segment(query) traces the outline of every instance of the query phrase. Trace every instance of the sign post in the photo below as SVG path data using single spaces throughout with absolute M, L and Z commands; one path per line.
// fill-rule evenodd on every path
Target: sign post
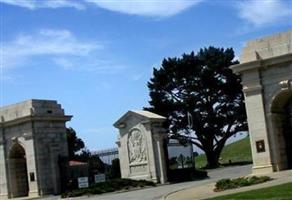
M 79 177 L 78 180 L 78 188 L 88 188 L 89 187 L 88 178 L 89 177 Z
M 97 174 L 93 177 L 95 177 L 95 183 L 105 182 L 106 178 L 105 179 L 105 174 Z

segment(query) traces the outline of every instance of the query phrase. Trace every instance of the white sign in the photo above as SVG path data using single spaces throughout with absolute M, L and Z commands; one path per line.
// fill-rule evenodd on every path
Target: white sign
M 88 177 L 79 177 L 78 180 L 78 188 L 88 188 L 89 186 L 88 181 Z
M 95 177 L 95 183 L 105 182 L 105 174 L 96 174 Z

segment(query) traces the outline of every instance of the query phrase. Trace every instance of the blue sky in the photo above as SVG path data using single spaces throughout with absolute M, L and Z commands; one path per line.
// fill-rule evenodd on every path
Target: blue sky
M 159 67 L 163 58 L 168 57 L 179 56 L 185 52 L 197 51 L 201 48 L 211 45 L 218 47 L 233 47 L 238 57 L 245 41 L 267 35 L 291 29 L 292 25 L 292 1 L 288 0 L 221 1 L 195 0 L 103 0 L 0 0 L 1 32 L 1 106 L 19 102 L 28 99 L 54 99 L 61 103 L 67 114 L 75 116 L 67 125 L 73 127 L 77 133 L 85 142 L 87 147 L 92 150 L 114 147 L 117 136 L 117 132 L 112 125 L 117 119 L 127 111 L 133 109 L 141 109 L 149 104 L 148 90 L 146 85 L 151 76 L 153 67 Z

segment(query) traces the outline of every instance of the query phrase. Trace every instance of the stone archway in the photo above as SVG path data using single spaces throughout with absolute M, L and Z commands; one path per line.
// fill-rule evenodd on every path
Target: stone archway
M 32 198 L 45 195 L 54 194 L 59 194 L 66 181 L 67 172 L 60 168 L 60 163 L 58 158 L 62 158 L 62 165 L 67 166 L 68 148 L 66 134 L 66 127 L 65 123 L 70 120 L 72 116 L 65 115 L 64 110 L 60 104 L 56 101 L 46 100 L 37 100 L 33 99 L 11 105 L 1 107 L 0 118 L 0 199 L 9 197 L 28 196 Z
M 271 109 L 272 119 L 273 134 L 277 143 L 276 145 L 277 151 L 276 162 L 278 170 L 292 169 L 292 91 L 285 91 L 277 95 L 273 100 Z
M 10 150 L 9 155 L 8 167 L 9 171 L 10 194 L 10 198 L 20 197 L 27 196 L 29 191 L 28 182 L 27 167 L 25 150 L 19 143 L 15 143 Z
M 292 169 L 292 99 L 290 99 L 288 103 L 285 107 L 286 121 L 285 119 L 284 128 L 284 136 L 286 149 L 287 161 L 287 167 L 288 169 Z

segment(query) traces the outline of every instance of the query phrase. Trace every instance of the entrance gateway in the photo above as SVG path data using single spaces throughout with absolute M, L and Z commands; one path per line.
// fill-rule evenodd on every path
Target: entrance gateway
M 121 174 L 122 178 L 127 178 L 139 180 L 146 180 L 155 182 L 164 183 L 167 181 L 166 165 L 165 158 L 166 160 L 165 149 L 165 140 L 167 137 L 167 133 L 162 125 L 166 118 L 164 117 L 148 111 L 139 110 L 137 111 L 129 111 L 120 118 L 114 125 L 115 127 L 119 129 L 119 138 L 117 142 L 119 154 Z
M 60 158 L 68 156 L 65 122 L 70 120 L 72 116 L 65 115 L 64 111 L 56 101 L 42 100 L 30 100 L 1 108 L 0 115 L 1 118 L 0 125 L 0 200 L 7 197 L 11 198 L 28 196 L 30 197 L 41 196 L 47 194 L 58 194 L 61 190 L 60 160 Z
M 240 59 L 240 64 L 230 67 L 236 73 L 241 75 L 246 106 L 253 161 L 253 173 L 256 174 L 288 169 L 292 169 L 292 30 L 277 34 L 248 42 L 246 46 L 243 50 Z

